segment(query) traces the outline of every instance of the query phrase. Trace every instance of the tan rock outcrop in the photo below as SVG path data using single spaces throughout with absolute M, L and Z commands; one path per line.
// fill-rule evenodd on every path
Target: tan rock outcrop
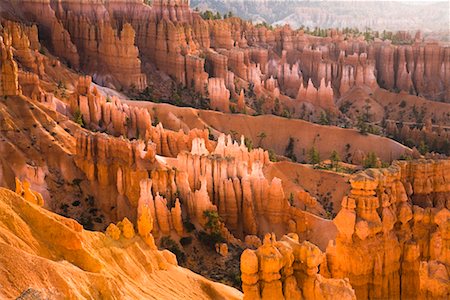
M 18 195 L 22 197 L 27 201 L 31 203 L 35 204 L 39 206 L 44 206 L 44 200 L 42 196 L 39 192 L 33 191 L 30 186 L 30 184 L 27 180 L 21 181 L 16 176 L 15 181 L 16 188 L 15 191 Z
M 224 78 L 210 78 L 208 81 L 208 93 L 210 100 L 210 106 L 212 109 L 216 109 L 223 112 L 229 112 L 229 105 L 230 93 L 228 89 L 226 88 Z
M 350 180 L 352 188 L 350 194 L 343 199 L 342 208 L 334 220 L 339 233 L 335 242 L 330 243 L 327 249 L 327 261 L 328 271 L 334 279 L 348 277 L 358 297 L 379 299 L 387 297 L 397 297 L 403 299 L 425 299 L 433 294 L 422 281 L 426 282 L 436 280 L 430 277 L 428 264 L 435 266 L 432 261 L 436 259 L 442 261 L 444 265 L 448 265 L 449 244 L 441 239 L 443 231 L 448 225 L 448 214 L 447 203 L 450 179 L 443 170 L 448 168 L 448 160 L 419 160 L 408 162 L 402 161 L 394 163 L 390 168 L 378 170 L 372 169 L 354 176 Z M 439 246 L 432 244 L 439 239 Z
M 274 234 L 267 234 L 264 238 L 263 245 L 256 250 L 247 249 L 242 253 L 241 258 L 242 286 L 244 294 L 244 299 L 356 299 L 354 291 L 347 280 L 339 279 L 327 279 L 318 274 L 318 267 L 323 261 L 324 256 L 318 247 L 306 241 L 299 243 L 297 234 L 290 234 L 283 237 L 280 241 L 276 241 Z
M 114 240 L 118 240 L 120 239 L 121 231 L 119 227 L 113 223 L 111 223 L 106 229 L 105 234 Z
M 309 102 L 320 107 L 327 109 L 335 109 L 335 106 L 333 98 L 333 91 L 331 87 L 331 83 L 329 83 L 326 86 L 323 78 L 318 89 L 316 89 L 310 79 L 305 89 L 302 82 L 298 91 L 297 98 L 296 98 L 298 102 Z
M 0 41 L 1 53 L 1 89 L 2 95 L 8 96 L 12 96 L 21 94 L 18 81 L 18 68 L 17 64 L 14 60 L 11 46 L 12 44 L 12 38 L 8 33 L 4 32 L 2 37 Z
M 173 206 L 168 201 L 165 197 L 161 196 L 158 191 L 154 196 L 152 190 L 155 190 L 153 181 L 150 179 L 143 179 L 140 183 L 140 194 L 139 203 L 137 208 L 138 224 L 138 230 L 140 235 L 144 238 L 148 237 L 152 231 L 156 234 L 162 233 L 166 235 L 171 233 L 172 230 L 182 237 L 184 231 L 183 226 L 181 206 L 179 198 L 175 200 Z

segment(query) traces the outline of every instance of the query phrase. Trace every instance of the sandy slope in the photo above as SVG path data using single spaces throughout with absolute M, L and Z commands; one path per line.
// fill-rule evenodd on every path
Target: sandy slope
M 178 107 L 171 105 L 140 101 L 123 101 L 128 104 L 148 108 L 152 116 L 157 118 L 165 127 L 176 131 L 191 128 L 210 128 L 217 131 L 227 133 L 235 132 L 238 136 L 243 134 L 253 141 L 254 146 L 261 146 L 267 149 L 272 149 L 278 154 L 283 155 L 291 137 L 295 140 L 294 152 L 299 160 L 307 160 L 309 149 L 313 146 L 317 148 L 323 159 L 328 158 L 335 149 L 341 157 L 345 157 L 349 153 L 353 153 L 357 150 L 361 150 L 366 153 L 374 151 L 383 161 L 391 161 L 397 159 L 403 154 L 412 152 L 409 148 L 387 138 L 374 135 L 362 135 L 357 130 L 340 128 L 333 126 L 323 126 L 296 119 L 289 119 L 271 115 L 253 116 L 241 114 L 225 114 L 213 111 Z M 267 136 L 262 140 L 258 137 L 262 132 Z
M 0 299 L 9 299 L 17 297 L 21 292 L 29 288 L 38 290 L 51 299 L 239 299 L 243 297 L 239 291 L 221 284 L 212 282 L 186 269 L 169 264 L 160 251 L 152 250 L 138 237 L 128 240 L 113 241 L 102 233 L 85 231 L 81 226 L 73 220 L 62 217 L 29 203 L 9 190 L 0 188 Z
M 349 193 L 350 189 L 349 179 L 349 175 L 325 170 L 314 169 L 311 165 L 306 165 L 285 161 L 270 164 L 265 171 L 265 175 L 270 179 L 276 177 L 282 179 L 283 185 L 286 191 L 291 192 L 297 191 L 296 187 L 300 186 L 302 188 L 318 199 L 323 204 L 330 202 L 333 202 L 333 212 L 336 213 L 340 211 L 342 198 Z

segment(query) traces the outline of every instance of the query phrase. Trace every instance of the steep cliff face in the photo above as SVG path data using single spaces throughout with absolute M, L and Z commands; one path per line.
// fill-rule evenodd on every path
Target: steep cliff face
M 116 220 L 121 219 L 126 216 L 131 219 L 135 219 L 137 213 L 131 207 L 136 207 L 138 202 L 140 181 L 149 177 L 147 170 L 155 160 L 155 154 L 154 149 L 150 148 L 146 150 L 144 142 L 140 141 L 136 141 L 131 143 L 122 138 L 113 138 L 103 134 L 92 134 L 79 131 L 76 137 L 77 150 L 75 162 L 78 168 L 84 172 L 90 184 L 97 187 L 97 189 L 92 189 L 101 204 L 101 209 L 109 214 L 112 220 Z
M 47 45 L 59 56 L 67 60 L 69 66 L 94 75 L 95 80 L 102 85 L 125 89 L 143 90 L 147 85 L 146 75 L 141 72 L 141 62 L 138 57 L 139 51 L 135 45 L 135 31 L 130 24 L 121 24 L 120 30 L 113 28 L 108 16 L 104 14 L 106 12 L 105 7 L 97 5 L 99 3 L 90 2 L 80 6 L 68 1 L 59 3 L 48 1 L 24 1 L 21 6 L 26 19 L 37 23 L 42 36 Z
M 432 276 L 430 270 L 448 267 L 448 259 L 449 247 L 448 238 L 444 232 L 448 229 L 449 215 L 449 161 L 419 161 L 409 162 L 397 162 L 388 169 L 370 170 L 355 176 L 351 181 L 352 190 L 348 196 L 344 198 L 341 210 L 334 220 L 339 233 L 334 244 L 330 243 L 327 249 L 327 264 L 328 270 L 333 278 L 348 278 L 358 298 L 380 299 L 385 298 L 417 299 L 437 297 L 448 297 L 449 290 L 441 286 L 449 280 L 448 273 Z
M 23 1 L 21 18 L 37 23 L 46 44 L 55 54 L 65 59 L 76 69 L 81 66 L 82 70 L 92 75 L 96 83 L 132 91 L 140 91 L 147 87 L 147 76 L 160 72 L 170 75 L 176 84 L 185 87 L 210 98 L 212 108 L 227 112 L 229 98 L 237 101 L 239 89 L 243 88 L 253 93 L 251 86 L 258 91 L 257 97 L 276 99 L 292 114 L 298 114 L 300 109 L 288 101 L 292 98 L 311 103 L 320 110 L 336 110 L 334 98 L 344 95 L 355 86 L 365 86 L 375 90 L 378 86 L 386 89 L 404 91 L 440 101 L 450 101 L 449 78 L 449 49 L 435 43 L 423 43 L 419 40 L 415 44 L 404 46 L 391 45 L 389 41 L 368 42 L 361 37 L 346 37 L 337 31 L 324 38 L 308 35 L 300 30 L 295 31 L 286 26 L 271 30 L 234 18 L 222 20 L 203 20 L 197 13 L 190 10 L 188 1 L 155 1 L 150 7 L 139 1 L 116 1 L 109 3 L 88 2 L 78 5 L 70 1 Z M 156 69 L 141 66 L 141 60 L 156 67 Z M 273 111 L 273 106 L 269 105 L 264 108 L 265 113 Z
M 314 235 L 319 228 L 327 228 L 328 232 L 327 236 L 316 240 L 322 245 L 327 243 L 329 235 L 334 235 L 334 229 L 332 224 L 303 211 L 293 204 L 297 200 L 303 203 L 310 203 L 312 208 L 318 201 L 307 192 L 290 195 L 286 193 L 280 179 L 276 177 L 270 179 L 265 176 L 263 171 L 271 164 L 267 152 L 257 148 L 249 151 L 244 142 L 243 136 L 240 144 L 232 140 L 230 136 L 221 135 L 214 150 L 210 152 L 205 148 L 203 140 L 197 139 L 193 141 L 193 147 L 191 153 L 183 152 L 178 155 L 176 165 L 177 171 L 185 174 L 187 183 L 191 191 L 198 190 L 205 194 L 206 202 L 215 206 L 224 223 L 234 236 L 242 239 L 247 236 L 263 236 L 266 232 L 273 231 L 281 235 L 291 232 L 301 234 L 303 240 Z M 198 215 L 190 209 L 191 219 L 198 219 Z M 194 203 L 188 202 L 188 207 L 195 206 L 195 198 Z
M 450 56 L 448 47 L 442 47 L 438 43 L 433 42 L 422 44 L 415 44 L 411 46 L 394 46 L 387 43 L 378 42 L 371 45 L 371 50 L 377 62 L 377 70 L 379 70 L 377 78 L 381 86 L 387 89 L 397 88 L 404 91 L 419 94 L 431 99 L 442 100 L 448 103 L 449 99 L 448 72 L 446 71 L 450 62 L 449 58 Z

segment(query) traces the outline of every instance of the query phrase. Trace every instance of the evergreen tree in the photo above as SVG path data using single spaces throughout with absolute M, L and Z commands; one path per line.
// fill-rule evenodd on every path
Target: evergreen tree
M 377 159 L 378 161 L 376 154 L 374 152 L 370 152 L 366 157 L 363 162 L 364 169 L 365 168 L 376 168 L 377 166 Z
M 311 164 L 316 164 L 320 163 L 320 155 L 318 151 L 315 147 L 312 147 L 309 151 L 309 160 Z
M 330 157 L 331 165 L 333 169 L 337 170 L 340 160 L 339 154 L 338 154 L 336 150 L 334 150 L 331 155 Z

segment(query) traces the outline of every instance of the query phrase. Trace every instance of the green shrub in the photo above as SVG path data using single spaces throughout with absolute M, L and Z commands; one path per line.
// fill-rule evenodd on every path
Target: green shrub
M 200 231 L 197 235 L 198 239 L 204 244 L 211 248 L 214 248 L 216 243 L 222 243 L 226 241 L 224 237 L 222 236 L 220 228 L 220 217 L 216 211 L 208 210 L 204 211 L 204 215 L 207 220 L 205 227 L 206 231 Z
M 295 141 L 294 138 L 290 137 L 289 140 L 289 142 L 285 150 L 285 156 L 291 159 L 292 161 L 297 162 L 297 158 L 295 154 L 294 153 L 294 146 Z
M 275 153 L 273 149 L 269 149 L 268 152 L 269 156 L 269 160 L 272 162 L 277 162 L 276 154 Z
M 309 162 L 312 164 L 316 164 L 320 163 L 320 155 L 318 151 L 315 147 L 312 147 L 309 151 L 308 155 L 309 157 Z
M 244 142 L 246 146 L 248 149 L 248 151 L 252 151 L 253 149 L 253 144 L 252 140 L 246 137 L 244 138 Z
M 331 155 L 330 157 L 331 165 L 333 166 L 331 167 L 336 169 L 340 161 L 340 158 L 337 152 L 337 151 L 334 150 Z
M 226 241 L 223 236 L 219 233 L 208 233 L 204 231 L 199 231 L 201 232 L 198 232 L 197 236 L 200 242 L 210 248 L 215 249 L 215 245 L 218 243 L 222 243 Z
M 364 169 L 365 168 L 376 168 L 377 166 L 377 157 L 375 153 L 374 152 L 370 152 L 365 158 L 363 162 Z
M 78 124 L 82 127 L 84 127 L 84 123 L 81 111 L 79 110 L 81 109 L 77 109 L 74 113 L 73 118 L 74 116 L 74 122 Z
M 418 151 L 423 155 L 424 155 L 429 152 L 429 148 L 427 144 L 426 144 L 424 140 L 421 140 L 420 145 L 419 143 Z
M 188 233 L 189 233 L 195 230 L 195 228 L 194 224 L 191 223 L 190 220 L 186 220 L 184 221 L 183 222 L 184 228 L 185 228 Z

